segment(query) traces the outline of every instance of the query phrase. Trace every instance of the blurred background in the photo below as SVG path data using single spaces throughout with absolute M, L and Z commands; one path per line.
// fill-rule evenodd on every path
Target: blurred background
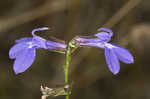
M 116 44 L 123 46 L 129 50 L 133 55 L 135 60 L 135 64 L 125 64 L 121 63 L 121 72 L 117 75 L 113 75 L 109 70 L 106 64 L 104 54 L 104 50 L 95 48 L 80 48 L 73 54 L 71 63 L 70 72 L 70 81 L 73 82 L 73 89 L 71 94 L 70 99 L 135 99 L 150 99 L 150 28 L 150 0 L 0 0 L 0 99 L 40 99 L 41 95 L 40 88 L 41 85 L 52 87 L 60 84 L 64 84 L 64 79 L 63 66 L 65 62 L 65 56 L 61 54 L 48 51 L 44 50 L 37 50 L 36 59 L 34 63 L 26 72 L 16 75 L 13 70 L 13 64 L 14 60 L 9 59 L 8 52 L 11 47 L 15 44 L 15 40 L 24 37 L 30 37 L 32 29 L 48 26 L 50 30 L 40 34 L 39 35 L 47 39 L 52 36 L 62 40 L 69 41 L 76 35 L 92 35 L 97 33 L 97 29 L 103 26 L 111 28 L 114 32 L 114 35 L 111 41 Z M 48 99 L 65 99 L 64 95 L 57 97 L 48 97 Z M 123 10 L 122 7 L 126 7 Z

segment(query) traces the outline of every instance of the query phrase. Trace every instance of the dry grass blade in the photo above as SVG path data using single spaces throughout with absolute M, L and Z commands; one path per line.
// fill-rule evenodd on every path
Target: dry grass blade
M 18 25 L 20 25 L 24 23 L 26 23 L 41 17 L 47 15 L 47 14 L 51 14 L 56 12 L 64 10 L 66 7 L 65 0 L 53 0 L 55 1 L 47 2 L 43 5 L 30 11 L 17 16 L 10 16 L 6 18 L 2 19 L 0 19 L 0 31 L 8 29 L 14 27 Z M 69 5 L 72 6 L 76 4 L 77 3 L 74 3 L 72 4 Z

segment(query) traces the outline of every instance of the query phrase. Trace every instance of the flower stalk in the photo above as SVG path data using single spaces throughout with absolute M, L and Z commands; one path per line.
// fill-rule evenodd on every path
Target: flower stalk
M 69 42 L 66 52 L 66 61 L 64 70 L 65 74 L 65 83 L 68 84 L 69 82 L 69 68 L 71 57 L 71 47 Z M 68 92 L 67 96 L 66 94 L 66 99 L 69 99 L 70 92 Z M 70 91 L 71 91 L 71 90 L 70 89 Z
M 65 83 L 68 84 L 69 82 L 69 68 L 71 57 L 71 49 L 69 45 L 66 52 L 66 61 L 64 70 L 65 72 Z
M 41 85 L 41 91 L 43 95 L 42 94 L 42 99 L 47 99 L 45 98 L 49 96 L 53 96 L 53 97 L 65 95 L 66 97 L 66 99 L 69 99 L 72 89 L 72 85 L 70 85 L 69 78 L 69 69 L 71 58 L 72 53 L 78 48 L 81 47 L 95 47 L 104 49 L 105 59 L 106 57 L 106 62 L 110 71 L 115 75 L 119 73 L 120 69 L 120 62 L 118 61 L 121 61 L 127 64 L 135 63 L 134 62 L 134 58 L 130 52 L 126 49 L 118 45 L 114 44 L 113 45 L 110 41 L 113 35 L 113 31 L 107 28 L 101 28 L 97 30 L 100 32 L 92 36 L 77 36 L 72 39 L 68 44 L 68 45 L 64 42 L 60 42 L 60 41 L 56 39 L 55 41 L 47 40 L 35 34 L 35 32 L 40 31 L 46 30 L 49 28 L 45 27 L 42 27 L 44 28 L 40 28 L 34 29 L 32 32 L 32 36 L 34 37 L 26 37 L 16 40 L 16 44 L 11 48 L 9 52 L 9 56 L 11 59 L 15 59 L 15 60 L 13 68 L 16 74 L 21 73 L 28 69 L 31 66 L 35 59 L 36 54 L 35 54 L 37 49 L 43 49 L 57 52 L 65 54 L 66 57 L 64 70 L 65 84 L 63 87 L 55 88 L 51 88 L 45 87 L 44 89 Z

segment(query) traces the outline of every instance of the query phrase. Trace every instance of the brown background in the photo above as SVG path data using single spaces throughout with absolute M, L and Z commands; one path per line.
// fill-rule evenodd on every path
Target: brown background
M 92 35 L 96 33 L 97 29 L 101 27 L 105 24 L 109 27 L 114 31 L 114 35 L 111 42 L 121 45 L 130 50 L 133 55 L 135 59 L 135 63 L 129 65 L 121 63 L 121 70 L 119 74 L 115 76 L 109 70 L 106 64 L 103 49 L 91 48 L 80 48 L 73 54 L 71 63 L 70 72 L 70 81 L 74 83 L 72 93 L 70 99 L 139 99 L 150 99 L 150 30 L 150 0 L 132 0 L 131 4 L 126 7 L 131 9 L 130 10 L 126 9 L 127 13 L 122 16 L 123 12 L 113 19 L 114 21 L 109 21 L 112 17 L 130 0 L 0 0 L 0 99 L 40 99 L 41 94 L 40 89 L 40 85 L 44 85 L 49 87 L 64 83 L 64 76 L 62 67 L 65 61 L 65 56 L 60 54 L 44 50 L 37 50 L 37 54 L 36 59 L 33 65 L 25 72 L 19 75 L 15 75 L 12 68 L 13 64 L 13 60 L 10 60 L 8 54 L 9 49 L 15 44 L 15 40 L 19 38 L 27 36 L 31 36 L 32 29 L 45 26 L 51 28 L 50 30 L 40 34 L 39 35 L 47 39 L 51 36 L 67 41 L 70 41 L 74 36 L 79 35 Z M 64 95 L 56 98 L 50 97 L 47 99 L 65 99 Z M 135 6 L 137 1 L 142 1 Z M 121 18 L 121 19 L 117 21 L 114 20 Z M 134 6 L 133 10 L 131 8 Z

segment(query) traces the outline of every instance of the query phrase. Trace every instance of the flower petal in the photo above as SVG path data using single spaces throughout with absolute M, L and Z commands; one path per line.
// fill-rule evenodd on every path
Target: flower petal
M 48 40 L 46 40 L 46 45 L 47 49 L 52 50 L 61 50 L 59 51 L 63 50 L 66 50 L 67 45 L 64 43 L 55 42 Z
M 35 46 L 39 48 L 43 48 L 46 49 L 46 45 L 45 44 L 46 40 L 45 39 L 41 37 L 36 35 L 35 32 L 40 31 L 48 30 L 50 28 L 46 27 L 41 27 L 43 28 L 37 28 L 32 30 L 32 33 L 33 37 L 32 41 L 35 45 Z
M 117 57 L 123 62 L 129 64 L 134 62 L 134 59 L 130 52 L 126 49 L 122 47 L 120 47 L 116 45 L 113 46 L 117 46 L 113 48 L 114 51 Z
M 117 57 L 112 49 L 105 47 L 105 56 L 107 64 L 110 70 L 113 74 L 117 74 L 119 72 L 120 68 L 120 64 Z
M 16 43 L 27 42 L 31 42 L 32 40 L 32 38 L 30 37 L 26 37 L 16 40 Z
M 100 48 L 104 48 L 104 43 L 80 43 L 80 47 L 81 46 L 94 47 Z
M 104 43 L 101 39 L 97 38 L 91 38 L 84 36 L 79 36 L 74 39 L 76 41 L 74 41 L 76 45 L 81 46 L 87 46 L 91 47 L 104 48 Z
M 79 36 L 75 37 L 75 42 L 86 43 L 94 43 L 101 42 L 101 40 L 97 38 L 92 38 L 85 36 Z
M 110 37 L 114 36 L 113 35 L 113 33 L 111 29 L 102 27 L 103 28 L 99 28 L 98 31 L 103 31 L 109 33 Z
M 12 59 L 16 58 L 18 55 L 22 54 L 22 51 L 30 46 L 27 42 L 21 42 L 23 43 L 19 43 L 13 46 L 9 51 L 9 57 Z
M 22 54 L 20 54 L 17 56 L 13 66 L 13 68 L 16 74 L 24 72 L 26 70 L 31 66 L 35 59 L 35 48 L 28 48 L 21 51 L 23 52 L 21 52 Z
M 32 30 L 32 35 L 35 36 L 35 34 L 34 33 L 38 31 L 42 31 L 50 29 L 47 27 L 43 27 L 41 28 L 37 28 Z
M 109 34 L 105 32 L 101 32 L 94 35 L 97 36 L 101 41 L 106 42 L 110 41 L 111 39 L 111 38 L 110 34 Z
M 46 43 L 45 45 L 46 41 L 44 38 L 34 35 L 32 41 L 35 46 L 39 48 L 43 48 L 46 49 Z

